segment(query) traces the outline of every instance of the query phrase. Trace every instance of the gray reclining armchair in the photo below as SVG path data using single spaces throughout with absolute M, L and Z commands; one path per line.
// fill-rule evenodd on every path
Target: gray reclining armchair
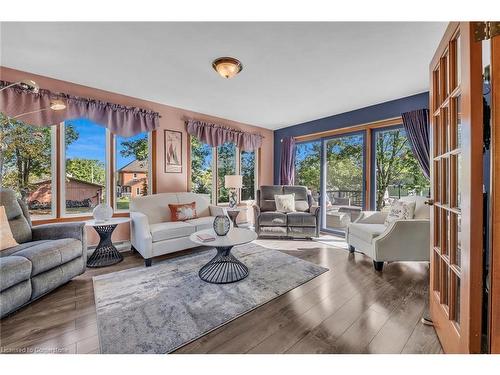
M 253 207 L 254 209 L 255 230 L 260 237 L 301 238 L 310 238 L 319 236 L 319 206 L 315 205 L 310 191 L 304 186 L 293 186 L 272 185 L 268 186 L 262 186 L 257 190 L 256 201 Z M 276 211 L 275 196 L 283 194 L 295 194 L 295 212 L 285 213 Z
M 56 224 L 49 224 L 32 227 L 28 209 L 24 202 L 17 198 L 12 190 L 0 189 L 0 205 L 5 207 L 6 214 L 13 236 L 19 245 L 0 251 L 0 317 L 3 317 L 71 280 L 72 278 L 85 272 L 87 256 L 87 245 L 85 227 L 83 222 L 76 222 Z

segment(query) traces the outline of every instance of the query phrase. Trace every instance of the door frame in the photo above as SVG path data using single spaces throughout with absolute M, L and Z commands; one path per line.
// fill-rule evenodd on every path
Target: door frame
M 430 64 L 429 70 L 430 88 L 430 114 L 432 163 L 431 164 L 432 198 L 435 199 L 434 180 L 434 139 L 433 128 L 435 124 L 436 107 L 433 83 L 435 67 L 442 63 L 441 58 L 446 52 L 450 41 L 460 32 L 460 50 L 461 77 L 460 90 L 462 135 L 463 140 L 461 149 L 462 157 L 461 200 L 461 241 L 462 247 L 460 278 L 460 329 L 448 317 L 446 307 L 438 302 L 434 286 L 434 224 L 434 210 L 431 210 L 431 241 L 430 245 L 431 265 L 429 296 L 430 301 L 429 305 L 435 328 L 445 353 L 479 353 L 481 348 L 483 245 L 482 233 L 483 229 L 482 213 L 483 209 L 483 167 L 482 84 L 481 43 L 474 40 L 473 27 L 472 22 L 451 22 L 448 27 Z
M 500 36 L 491 38 L 491 63 L 490 67 L 491 83 L 491 178 L 491 209 L 490 213 L 491 221 L 490 272 L 489 309 L 489 320 L 488 324 L 489 342 L 490 353 L 500 354 L 500 216 L 500 127 Z

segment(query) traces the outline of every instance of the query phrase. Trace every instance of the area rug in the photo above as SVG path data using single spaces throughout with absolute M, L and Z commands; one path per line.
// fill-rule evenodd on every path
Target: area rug
M 249 276 L 243 280 L 230 284 L 212 284 L 201 281 L 197 271 L 215 255 L 216 249 L 211 249 L 164 261 L 147 268 L 141 267 L 99 276 L 93 278 L 97 317 L 98 333 L 101 353 L 168 353 L 186 344 L 322 274 L 328 269 L 272 249 L 268 249 L 253 243 L 232 248 L 232 253 L 249 268 Z

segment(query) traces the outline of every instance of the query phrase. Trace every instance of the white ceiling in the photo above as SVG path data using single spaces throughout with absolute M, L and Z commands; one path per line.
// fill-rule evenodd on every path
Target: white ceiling
M 428 65 L 446 27 L 446 23 L 342 22 L 328 23 L 143 23 L 48 23 L 1 23 L 1 65 L 174 106 L 268 128 L 275 129 L 422 92 L 428 90 Z M 221 56 L 232 56 L 241 60 L 245 68 L 235 79 L 226 80 L 217 75 L 211 66 L 212 60 Z

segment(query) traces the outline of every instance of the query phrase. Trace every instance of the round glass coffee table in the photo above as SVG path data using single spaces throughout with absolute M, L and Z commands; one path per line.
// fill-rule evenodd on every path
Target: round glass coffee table
M 199 270 L 199 277 L 206 282 L 217 284 L 223 284 L 237 282 L 247 277 L 249 273 L 248 268 L 230 253 L 233 246 L 239 245 L 251 242 L 257 239 L 257 234 L 249 229 L 232 228 L 226 236 L 218 236 L 213 229 L 209 229 L 196 232 L 190 235 L 190 240 L 195 243 L 204 246 L 212 246 L 216 248 L 217 252 L 216 256 Z M 201 234 L 210 235 L 216 238 L 212 241 L 204 242 L 197 237 Z

